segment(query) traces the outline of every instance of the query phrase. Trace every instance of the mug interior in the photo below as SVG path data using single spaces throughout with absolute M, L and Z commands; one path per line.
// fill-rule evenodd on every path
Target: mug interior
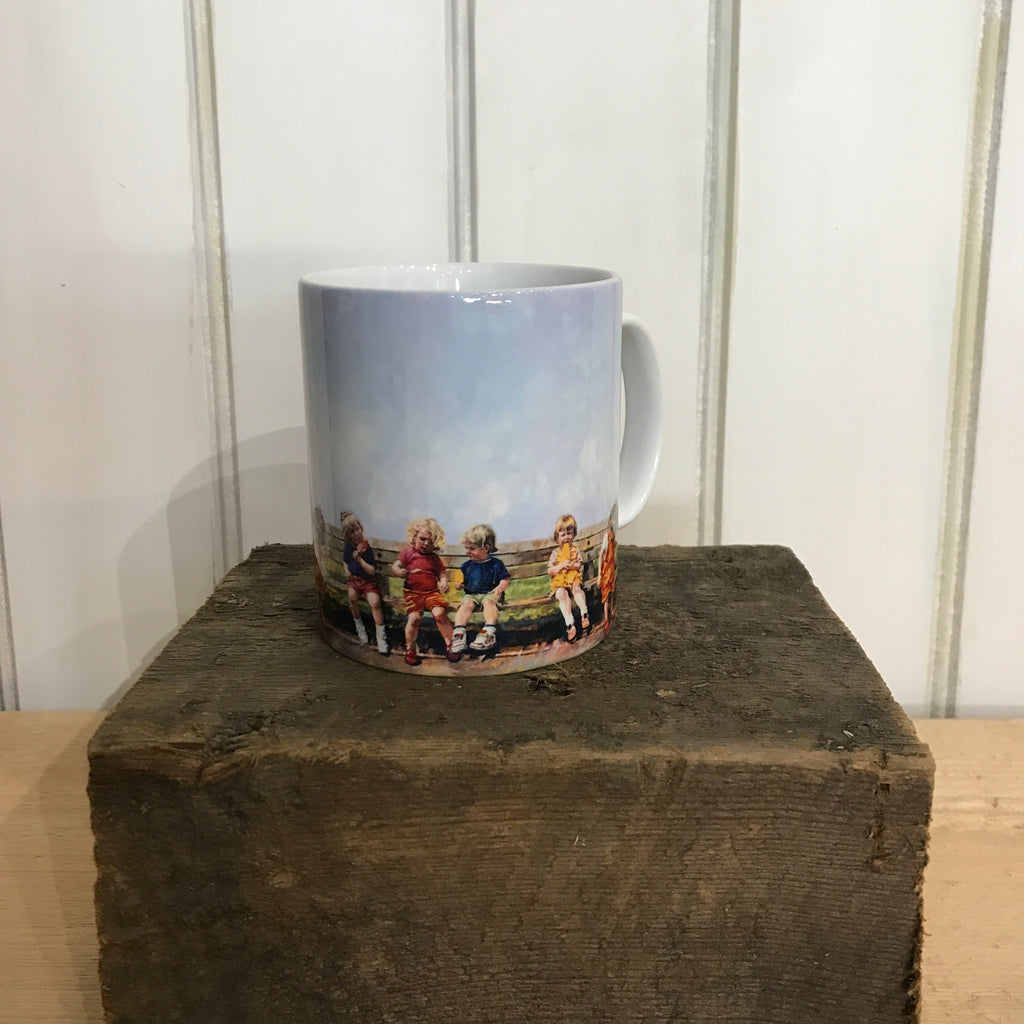
M 616 279 L 613 272 L 596 268 L 541 264 L 503 263 L 450 263 L 442 264 L 408 265 L 404 264 L 341 268 L 310 273 L 302 278 L 303 284 L 331 288 L 466 293 L 540 289 L 597 283 Z

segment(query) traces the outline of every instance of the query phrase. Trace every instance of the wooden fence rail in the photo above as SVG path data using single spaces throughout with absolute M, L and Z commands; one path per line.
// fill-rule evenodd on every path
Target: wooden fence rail
M 499 634 L 502 650 L 536 648 L 565 637 L 565 627 L 546 566 L 556 542 L 546 538 L 501 545 L 495 553 L 509 570 L 510 582 L 500 607 Z M 345 541 L 340 529 L 318 517 L 315 526 L 317 563 L 322 580 L 321 614 L 326 624 L 354 641 L 355 631 L 348 598 L 347 571 L 343 556 Z M 406 544 L 392 540 L 368 537 L 375 557 L 377 585 L 382 599 L 387 633 L 394 648 L 402 643 L 406 614 L 402 579 L 392 574 L 392 565 Z M 599 579 L 601 547 L 608 524 L 602 523 L 580 529 L 575 541 L 580 551 L 583 582 L 592 629 L 603 623 L 603 608 Z M 438 551 L 449 581 L 447 595 L 449 615 L 453 615 L 464 595 L 461 566 L 468 558 L 462 545 L 449 545 Z M 444 645 L 430 615 L 426 615 L 420 630 L 420 645 L 427 655 L 443 656 Z M 470 623 L 471 631 L 483 624 L 482 612 L 476 612 Z M 359 611 L 365 623 L 370 626 L 368 607 L 363 602 Z

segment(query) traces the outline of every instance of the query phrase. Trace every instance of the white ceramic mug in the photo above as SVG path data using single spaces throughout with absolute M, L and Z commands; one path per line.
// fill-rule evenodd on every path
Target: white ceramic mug
M 347 268 L 309 274 L 299 282 L 317 581 L 322 632 L 332 647 L 358 660 L 393 670 L 446 675 L 516 672 L 576 655 L 597 643 L 611 627 L 614 609 L 616 530 L 639 514 L 653 486 L 661 444 L 661 391 L 651 334 L 641 321 L 621 313 L 621 280 L 609 270 L 551 265 L 462 263 L 438 265 Z M 620 380 L 625 384 L 626 417 L 621 425 Z

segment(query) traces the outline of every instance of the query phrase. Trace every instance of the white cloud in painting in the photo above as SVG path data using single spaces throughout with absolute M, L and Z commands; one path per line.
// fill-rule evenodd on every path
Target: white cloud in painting
M 614 501 L 618 475 L 618 368 L 610 366 L 610 345 L 596 351 L 587 330 L 578 330 L 571 310 L 545 320 L 509 314 L 503 307 L 473 309 L 463 337 L 453 333 L 443 302 L 425 302 L 402 317 L 388 310 L 361 335 L 350 338 L 344 357 L 326 360 L 335 385 L 331 415 L 335 448 L 333 521 L 344 507 L 358 512 L 370 536 L 401 540 L 409 519 L 426 514 L 438 518 L 453 546 L 464 529 L 480 521 L 491 522 L 503 543 L 548 537 L 559 514 L 573 512 L 582 526 L 604 521 Z M 487 346 L 473 343 L 472 338 L 488 337 Z M 552 323 L 546 334 L 537 323 Z

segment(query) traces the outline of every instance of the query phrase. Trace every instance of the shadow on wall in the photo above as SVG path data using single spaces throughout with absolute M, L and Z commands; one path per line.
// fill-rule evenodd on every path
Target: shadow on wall
M 219 525 L 215 517 L 214 489 L 216 466 L 212 457 L 193 468 L 173 489 L 165 508 L 142 524 L 126 543 L 119 560 L 118 577 L 127 662 L 132 670 L 119 687 L 104 701 L 104 707 L 111 707 L 147 668 L 181 626 L 205 602 L 218 580 Z M 295 427 L 251 438 L 239 443 L 239 468 L 244 546 L 271 542 L 308 543 L 311 539 L 305 428 Z M 245 546 L 242 558 L 250 552 Z
M 97 643 L 114 643 L 116 631 L 123 630 L 128 676 L 102 703 L 110 708 L 148 667 L 183 623 L 206 601 L 217 582 L 219 539 L 214 500 L 215 460 L 211 457 L 193 468 L 174 487 L 163 510 L 146 520 L 132 535 L 123 549 L 117 569 L 122 618 L 95 637 Z M 239 467 L 243 530 L 243 559 L 252 547 L 272 542 L 310 543 L 311 525 L 305 427 L 293 427 L 247 439 L 239 444 Z M 659 538 L 675 536 L 692 518 L 692 508 L 651 504 L 619 535 L 622 543 L 654 543 Z

